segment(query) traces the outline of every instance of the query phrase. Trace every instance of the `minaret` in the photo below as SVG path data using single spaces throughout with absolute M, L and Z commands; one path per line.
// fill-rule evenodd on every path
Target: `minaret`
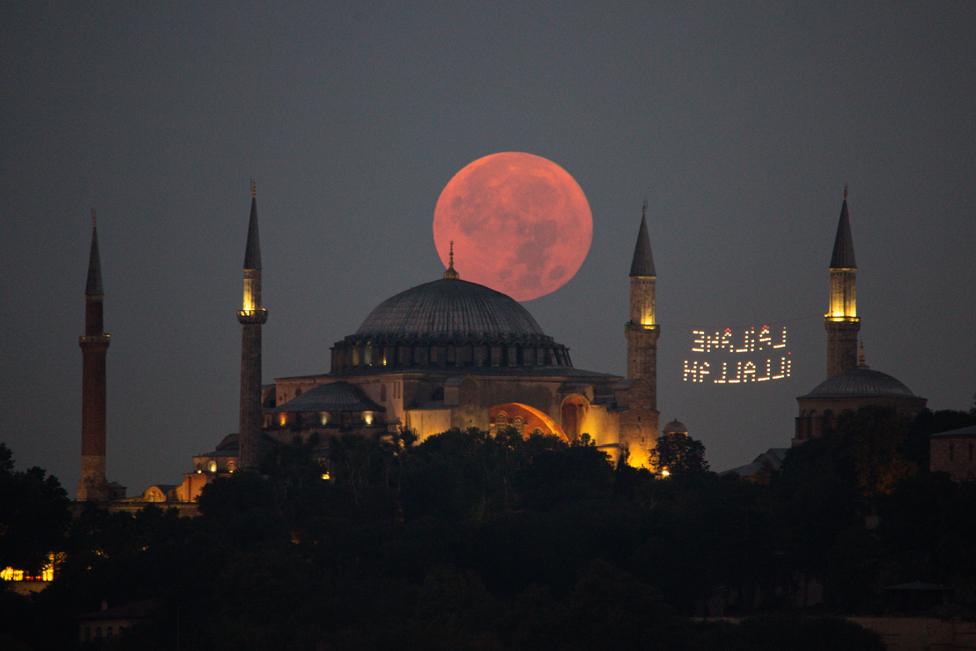
M 243 268 L 243 291 L 242 308 L 236 313 L 242 328 L 239 428 L 239 464 L 242 469 L 257 469 L 261 459 L 262 411 L 261 401 L 262 355 L 261 327 L 267 321 L 268 311 L 261 303 L 261 263 L 256 198 L 256 184 L 251 180 L 251 205 Z
M 646 213 L 647 205 L 646 200 L 643 205 L 641 221 L 630 270 L 630 317 L 625 329 L 628 346 L 628 380 L 649 380 L 654 387 L 654 400 L 650 406 L 656 409 L 656 351 L 659 329 L 656 321 L 655 294 L 656 275 L 646 221 Z
M 103 330 L 103 291 L 95 212 L 93 208 L 91 243 L 85 295 L 85 330 L 79 341 L 83 356 L 82 425 L 80 473 L 77 495 L 78 501 L 104 501 L 110 497 L 106 477 L 106 358 L 111 336 Z
M 630 301 L 629 320 L 624 327 L 628 346 L 627 357 L 627 376 L 632 384 L 627 397 L 628 415 L 622 419 L 621 444 L 629 453 L 628 462 L 632 465 L 646 465 L 648 450 L 655 444 L 659 433 L 656 397 L 657 379 L 656 366 L 657 346 L 660 330 L 656 318 L 655 284 L 656 274 L 646 220 L 647 203 L 645 199 L 642 210 L 642 216 L 630 270 Z
M 858 360 L 858 335 L 860 323 L 856 307 L 856 265 L 847 200 L 848 189 L 845 184 L 844 196 L 829 268 L 830 285 L 828 310 L 825 314 L 825 327 L 827 335 L 827 377 L 833 377 L 857 366 Z

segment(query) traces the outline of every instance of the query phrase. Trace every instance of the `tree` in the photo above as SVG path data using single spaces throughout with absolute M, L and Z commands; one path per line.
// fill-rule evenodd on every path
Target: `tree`
M 661 436 L 657 439 L 657 445 L 651 452 L 651 460 L 654 466 L 662 476 L 701 474 L 709 471 L 709 465 L 705 457 L 705 447 L 703 443 L 684 434 L 678 433 L 669 433 Z
M 47 561 L 50 553 L 60 549 L 69 519 L 69 500 L 58 480 L 39 467 L 32 467 L 24 471 L 15 472 L 12 451 L 4 444 L 0 442 L 0 566 L 11 565 L 36 574 Z

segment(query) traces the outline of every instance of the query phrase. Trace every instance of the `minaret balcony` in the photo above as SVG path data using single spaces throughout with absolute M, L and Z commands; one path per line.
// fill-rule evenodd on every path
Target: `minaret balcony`
M 255 324 L 264 324 L 267 320 L 268 316 L 268 312 L 267 308 L 262 307 L 254 309 L 237 311 L 237 316 L 238 320 L 242 325 Z
M 79 337 L 79 345 L 84 346 L 92 346 L 100 344 L 107 346 L 110 342 L 111 338 L 111 333 L 103 333 L 99 335 L 83 335 Z
M 637 323 L 630 321 L 625 325 L 630 329 L 641 331 L 655 331 L 659 330 L 659 325 L 655 323 L 649 324 L 645 324 Z
M 841 314 L 832 314 L 828 312 L 824 316 L 826 321 L 830 322 L 839 323 L 859 323 L 861 317 L 853 316 L 848 316 Z

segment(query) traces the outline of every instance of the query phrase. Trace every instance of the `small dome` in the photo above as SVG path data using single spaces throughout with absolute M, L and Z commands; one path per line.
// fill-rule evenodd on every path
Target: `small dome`
M 915 397 L 912 391 L 900 381 L 885 373 L 862 366 L 849 369 L 843 373 L 827 379 L 818 385 L 802 398 L 836 398 L 882 396 Z
M 672 420 L 664 426 L 663 433 L 666 434 L 688 434 L 688 429 L 686 425 L 681 422 L 677 420 Z
M 369 314 L 355 334 L 360 337 L 431 338 L 475 338 L 532 337 L 544 336 L 542 329 L 528 311 L 512 298 L 482 285 L 457 279 L 445 278 L 414 287 L 385 300 Z

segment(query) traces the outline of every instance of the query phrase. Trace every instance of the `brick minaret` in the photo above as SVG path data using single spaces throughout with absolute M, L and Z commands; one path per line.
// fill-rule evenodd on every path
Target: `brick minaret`
M 261 327 L 267 321 L 268 311 L 261 303 L 261 262 L 256 201 L 256 187 L 252 180 L 251 187 L 251 206 L 243 269 L 243 295 L 242 306 L 237 315 L 242 328 L 239 427 L 239 462 L 242 469 L 256 469 L 260 465 L 262 441 L 262 408 L 261 404 L 262 354 Z
M 860 324 L 856 306 L 856 265 L 847 200 L 847 188 L 846 186 L 829 269 L 830 284 L 828 310 L 825 314 L 825 327 L 827 335 L 827 377 L 832 377 L 858 365 L 858 335 Z
M 79 341 L 83 356 L 82 433 L 80 473 L 77 495 L 78 501 L 104 501 L 110 497 L 106 476 L 106 364 L 107 350 L 110 344 L 110 334 L 104 331 L 103 320 L 103 291 L 95 214 L 92 210 L 92 231 L 85 297 L 85 330 Z
M 659 430 L 658 423 L 659 416 L 656 399 L 657 377 L 656 368 L 657 346 L 660 331 L 656 318 L 656 303 L 655 292 L 656 274 L 646 220 L 647 201 L 643 205 L 641 222 L 630 269 L 630 300 L 629 319 L 625 326 L 625 334 L 627 341 L 627 376 L 632 385 L 627 392 L 628 411 L 621 417 L 621 444 L 628 452 L 631 465 L 646 465 L 647 452 L 656 442 Z

